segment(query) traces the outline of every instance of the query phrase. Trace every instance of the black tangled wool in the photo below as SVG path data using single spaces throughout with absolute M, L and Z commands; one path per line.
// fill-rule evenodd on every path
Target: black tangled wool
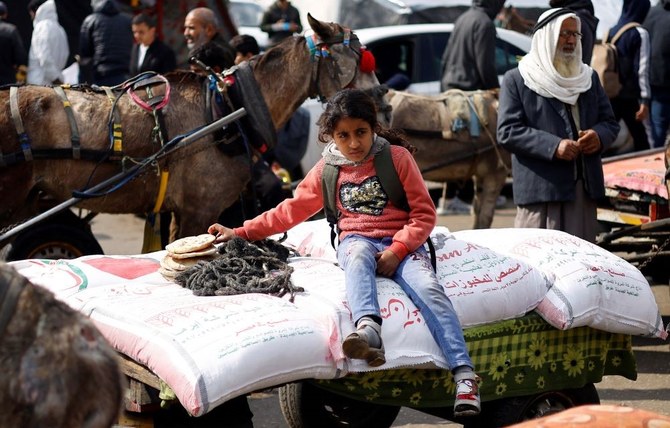
M 275 241 L 267 239 L 251 243 L 241 238 L 234 238 L 219 247 L 220 257 L 208 262 L 201 262 L 176 276 L 175 281 L 182 286 L 192 290 L 195 295 L 203 296 L 224 295 L 232 295 L 248 293 L 263 293 L 281 297 L 290 292 L 290 302 L 293 302 L 296 292 L 305 291 L 300 287 L 295 287 L 290 280 L 293 268 L 286 262 L 291 253 L 288 249 Z

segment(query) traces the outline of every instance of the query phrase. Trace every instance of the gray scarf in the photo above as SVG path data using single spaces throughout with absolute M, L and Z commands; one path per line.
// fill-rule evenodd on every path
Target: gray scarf
M 385 147 L 391 144 L 385 139 L 375 134 L 373 139 L 373 143 L 369 153 L 361 162 L 354 162 L 346 158 L 338 149 L 334 142 L 330 142 L 324 149 L 322 153 L 325 163 L 336 166 L 347 165 L 353 166 L 363 164 L 378 153 L 382 151 Z

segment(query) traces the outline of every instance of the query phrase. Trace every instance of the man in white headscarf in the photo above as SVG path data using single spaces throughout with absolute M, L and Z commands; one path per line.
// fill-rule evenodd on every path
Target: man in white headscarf
M 497 135 L 499 144 L 512 153 L 513 196 L 518 209 L 514 227 L 543 228 L 561 230 L 594 243 L 597 233 L 596 200 L 604 196 L 604 183 L 600 153 L 616 139 L 619 128 L 608 99 L 595 72 L 581 61 L 580 20 L 570 9 L 550 9 L 541 15 L 534 30 L 530 52 L 521 60 L 517 69 L 511 70 L 505 74 L 500 94 Z

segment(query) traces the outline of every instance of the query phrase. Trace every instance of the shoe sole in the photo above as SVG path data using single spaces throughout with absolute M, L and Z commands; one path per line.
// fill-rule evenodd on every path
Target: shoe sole
M 471 409 L 473 410 L 462 410 L 459 412 L 454 411 L 454 416 L 459 417 L 477 416 L 480 413 L 479 410 Z
M 376 348 L 371 348 L 366 341 L 354 334 L 353 334 L 345 339 L 342 346 L 344 354 L 351 359 L 365 359 L 369 366 L 373 367 L 377 367 L 382 365 L 386 362 L 384 352 L 382 349 Z
M 465 417 L 476 416 L 480 414 L 480 410 L 476 407 L 473 405 L 463 404 L 456 407 L 463 407 L 459 409 L 457 408 L 454 409 L 454 415 L 457 417 Z

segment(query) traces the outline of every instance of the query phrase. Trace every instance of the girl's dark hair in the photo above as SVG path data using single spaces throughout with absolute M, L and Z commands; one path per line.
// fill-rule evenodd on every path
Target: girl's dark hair
M 328 100 L 325 110 L 318 119 L 317 124 L 319 127 L 318 140 L 324 143 L 330 142 L 336 126 L 341 119 L 348 118 L 361 119 L 368 123 L 374 132 L 387 140 L 392 144 L 404 147 L 412 153 L 416 151 L 415 147 L 409 144 L 401 130 L 383 128 L 377 118 L 377 109 L 374 99 L 363 90 L 359 89 L 343 89 L 336 93 L 333 97 Z

